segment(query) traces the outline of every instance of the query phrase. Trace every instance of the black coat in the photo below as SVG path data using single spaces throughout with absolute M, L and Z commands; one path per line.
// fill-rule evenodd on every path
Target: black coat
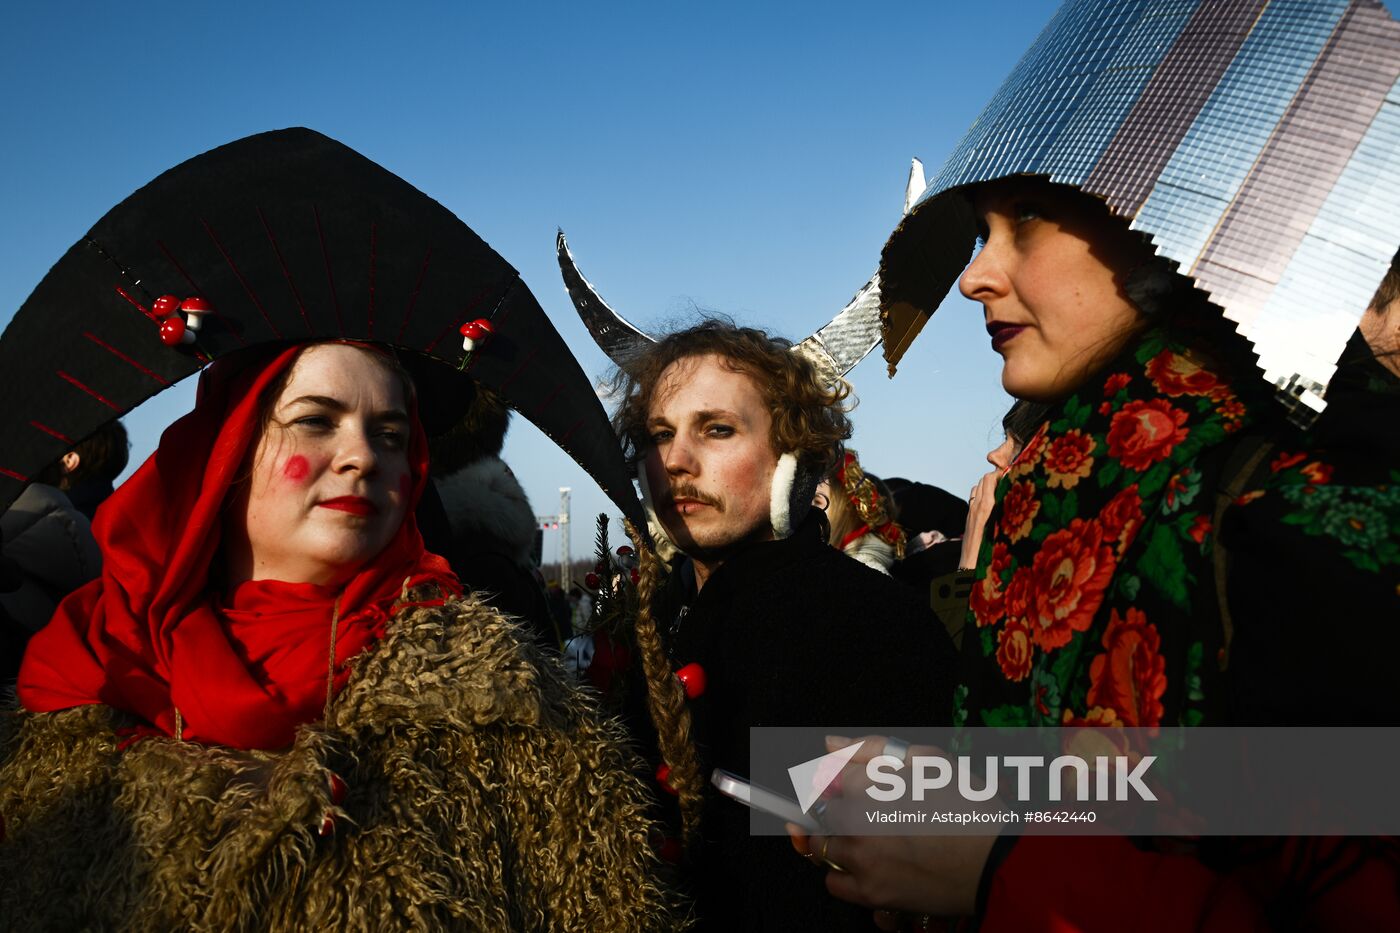
M 855 729 L 943 725 L 949 722 L 954 651 L 946 631 L 917 594 L 827 545 L 811 521 L 790 539 L 753 545 L 727 560 L 710 578 L 669 632 L 663 632 L 675 670 L 695 661 L 706 670 L 707 688 L 691 705 L 707 793 L 694 889 L 702 929 L 805 930 L 871 930 L 871 912 L 833 899 L 824 888 L 824 872 L 796 855 L 786 837 L 750 837 L 749 810 L 715 791 L 707 781 L 715 766 L 747 777 L 750 773 L 750 726 L 820 726 L 855 736 Z M 814 747 L 812 758 L 827 751 Z

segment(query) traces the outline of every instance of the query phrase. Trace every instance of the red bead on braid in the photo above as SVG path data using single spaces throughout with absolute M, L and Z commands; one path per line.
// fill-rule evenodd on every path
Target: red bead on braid
M 682 685 L 687 698 L 693 700 L 704 694 L 706 687 L 706 675 L 702 666 L 696 662 L 684 666 L 676 671 L 676 676 Z

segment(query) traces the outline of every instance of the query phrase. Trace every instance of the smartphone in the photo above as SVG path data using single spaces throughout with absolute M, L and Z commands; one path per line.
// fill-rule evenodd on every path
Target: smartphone
M 815 818 L 804 812 L 795 801 L 768 789 L 749 783 L 746 779 L 717 767 L 712 773 L 712 784 L 723 794 L 751 808 L 797 825 L 808 833 L 824 833 L 825 829 Z

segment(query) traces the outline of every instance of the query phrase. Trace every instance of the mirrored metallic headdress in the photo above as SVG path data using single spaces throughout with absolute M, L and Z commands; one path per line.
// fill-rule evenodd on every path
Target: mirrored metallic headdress
M 1400 239 L 1400 24 L 1376 0 L 1067 0 L 1027 52 L 888 241 L 881 259 L 884 350 L 890 373 L 971 258 L 977 230 L 963 187 L 1016 174 L 1038 175 L 1098 196 L 1211 297 L 1254 343 L 1267 379 L 1317 410 L 1338 356 L 1386 272 Z

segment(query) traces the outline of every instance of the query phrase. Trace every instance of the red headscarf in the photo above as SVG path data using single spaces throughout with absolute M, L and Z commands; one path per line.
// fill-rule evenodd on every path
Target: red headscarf
M 51 622 L 32 638 L 20 671 L 17 694 L 25 708 L 40 713 L 100 702 L 139 715 L 165 734 L 174 735 L 176 708 L 183 719 L 183 738 L 241 748 L 276 749 L 290 744 L 299 725 L 320 719 L 326 696 L 332 616 L 340 599 L 335 654 L 336 690 L 350 677 L 345 663 L 381 637 L 391 608 L 406 584 L 435 583 L 454 594 L 461 591 L 445 560 L 426 551 L 413 514 L 428 477 L 427 442 L 412 405 L 408 455 L 413 483 L 406 519 L 386 548 L 340 588 L 262 580 L 242 584 L 227 595 L 210 590 L 210 567 L 219 552 L 225 501 L 261 431 L 257 400 L 293 363 L 305 345 L 256 350 L 214 363 L 202 376 L 195 409 L 165 431 L 158 451 L 100 508 L 92 528 L 105 558 L 101 576 L 64 599 Z

